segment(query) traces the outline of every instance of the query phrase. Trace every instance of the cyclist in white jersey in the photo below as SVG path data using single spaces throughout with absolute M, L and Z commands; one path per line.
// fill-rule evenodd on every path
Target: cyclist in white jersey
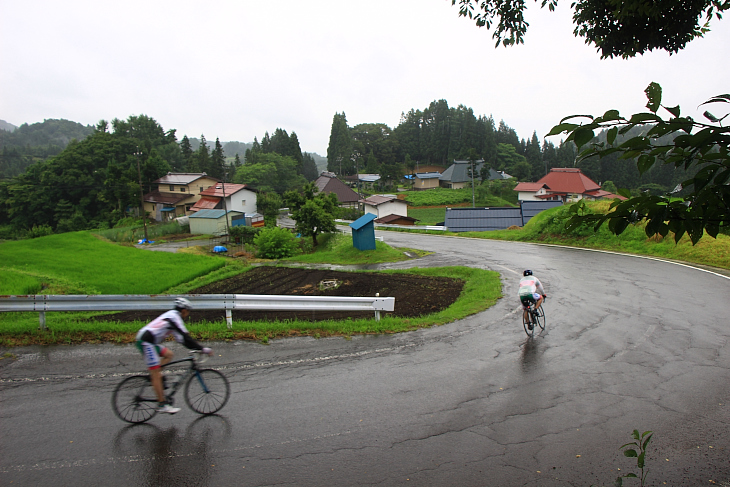
M 536 308 L 540 307 L 546 295 L 543 287 L 538 278 L 534 276 L 532 270 L 525 270 L 519 284 L 519 297 L 520 301 L 523 306 L 523 312 L 525 321 L 528 321 L 527 310 L 532 303 L 535 303 Z M 532 329 L 531 323 L 527 328 Z
M 151 381 L 158 400 L 158 412 L 173 414 L 181 410 L 166 403 L 164 393 L 163 382 L 160 367 L 170 362 L 173 357 L 173 352 L 169 349 L 160 345 L 168 336 L 172 336 L 178 342 L 190 349 L 199 350 L 211 356 L 212 350 L 201 345 L 191 337 L 184 324 L 184 320 L 189 316 L 192 306 L 189 300 L 178 297 L 175 301 L 175 308 L 164 313 L 138 331 L 136 338 L 136 345 L 143 355 L 150 374 Z

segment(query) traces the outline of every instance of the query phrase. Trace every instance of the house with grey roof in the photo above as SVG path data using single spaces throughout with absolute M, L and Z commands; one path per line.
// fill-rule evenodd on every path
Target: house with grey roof
M 357 207 L 359 199 L 359 195 L 343 182 L 337 178 L 335 174 L 331 172 L 323 171 L 319 177 L 314 182 L 320 192 L 325 193 L 334 193 L 337 197 L 340 206 L 347 207 Z
M 459 189 L 471 186 L 472 178 L 472 163 L 467 160 L 454 160 L 454 163 L 441 174 L 439 178 L 439 186 L 454 189 Z M 476 184 L 480 179 L 480 172 L 485 160 L 480 159 L 474 162 L 473 167 L 473 178 Z
M 393 214 L 403 216 L 407 216 L 407 203 L 393 195 L 374 195 L 361 201 L 364 207 L 364 213 L 370 213 L 376 215 L 377 218 L 381 218 Z

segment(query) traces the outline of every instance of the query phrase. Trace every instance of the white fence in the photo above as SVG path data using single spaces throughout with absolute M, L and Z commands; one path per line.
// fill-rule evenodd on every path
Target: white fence
M 0 312 L 40 312 L 40 329 L 45 329 L 45 311 L 119 311 L 142 310 L 166 310 L 174 308 L 174 300 L 178 297 L 184 297 L 191 301 L 194 310 L 224 310 L 229 330 L 232 325 L 232 310 L 322 311 L 374 311 L 376 320 L 380 320 L 380 311 L 394 311 L 395 297 L 340 297 L 318 296 L 262 295 L 232 294 L 213 294 L 209 295 L 50 295 L 0 296 Z

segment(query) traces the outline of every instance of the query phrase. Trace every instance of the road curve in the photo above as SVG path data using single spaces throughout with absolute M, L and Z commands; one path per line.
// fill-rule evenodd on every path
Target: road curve
M 655 431 L 648 455 L 649 479 L 655 485 L 730 485 L 728 384 L 730 359 L 727 297 L 730 293 L 730 280 L 720 274 L 642 258 L 528 244 L 384 232 L 389 244 L 435 251 L 432 256 L 382 267 L 465 265 L 497 270 L 502 275 L 504 298 L 491 309 L 450 325 L 391 336 L 278 340 L 269 345 L 250 343 L 214 344 L 218 356 L 210 363 L 230 377 L 233 395 L 220 416 L 200 418 L 184 407 L 176 416 L 156 417 L 147 425 L 127 427 L 114 417 L 108 402 L 115 383 L 140 369 L 141 360 L 132 346 L 45 347 L 8 350 L 17 357 L 0 359 L 0 485 L 92 485 L 295 485 L 299 486 L 384 485 L 582 486 L 611 484 L 616 476 L 638 470 L 619 451 L 633 429 Z M 529 340 L 522 330 L 515 294 L 522 269 L 533 268 L 549 294 L 546 332 Z

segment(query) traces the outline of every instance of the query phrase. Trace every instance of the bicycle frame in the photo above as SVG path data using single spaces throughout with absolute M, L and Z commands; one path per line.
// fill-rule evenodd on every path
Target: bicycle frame
M 204 382 L 200 378 L 198 372 L 198 365 L 193 354 L 192 353 L 184 358 L 174 360 L 161 367 L 163 369 L 173 365 L 186 362 L 190 362 L 190 364 L 183 374 L 181 374 L 170 390 L 169 388 L 169 393 L 164 395 L 169 399 L 172 398 L 183 384 L 187 382 L 189 377 L 194 374 L 198 374 L 198 379 L 206 392 L 208 392 L 207 387 Z

